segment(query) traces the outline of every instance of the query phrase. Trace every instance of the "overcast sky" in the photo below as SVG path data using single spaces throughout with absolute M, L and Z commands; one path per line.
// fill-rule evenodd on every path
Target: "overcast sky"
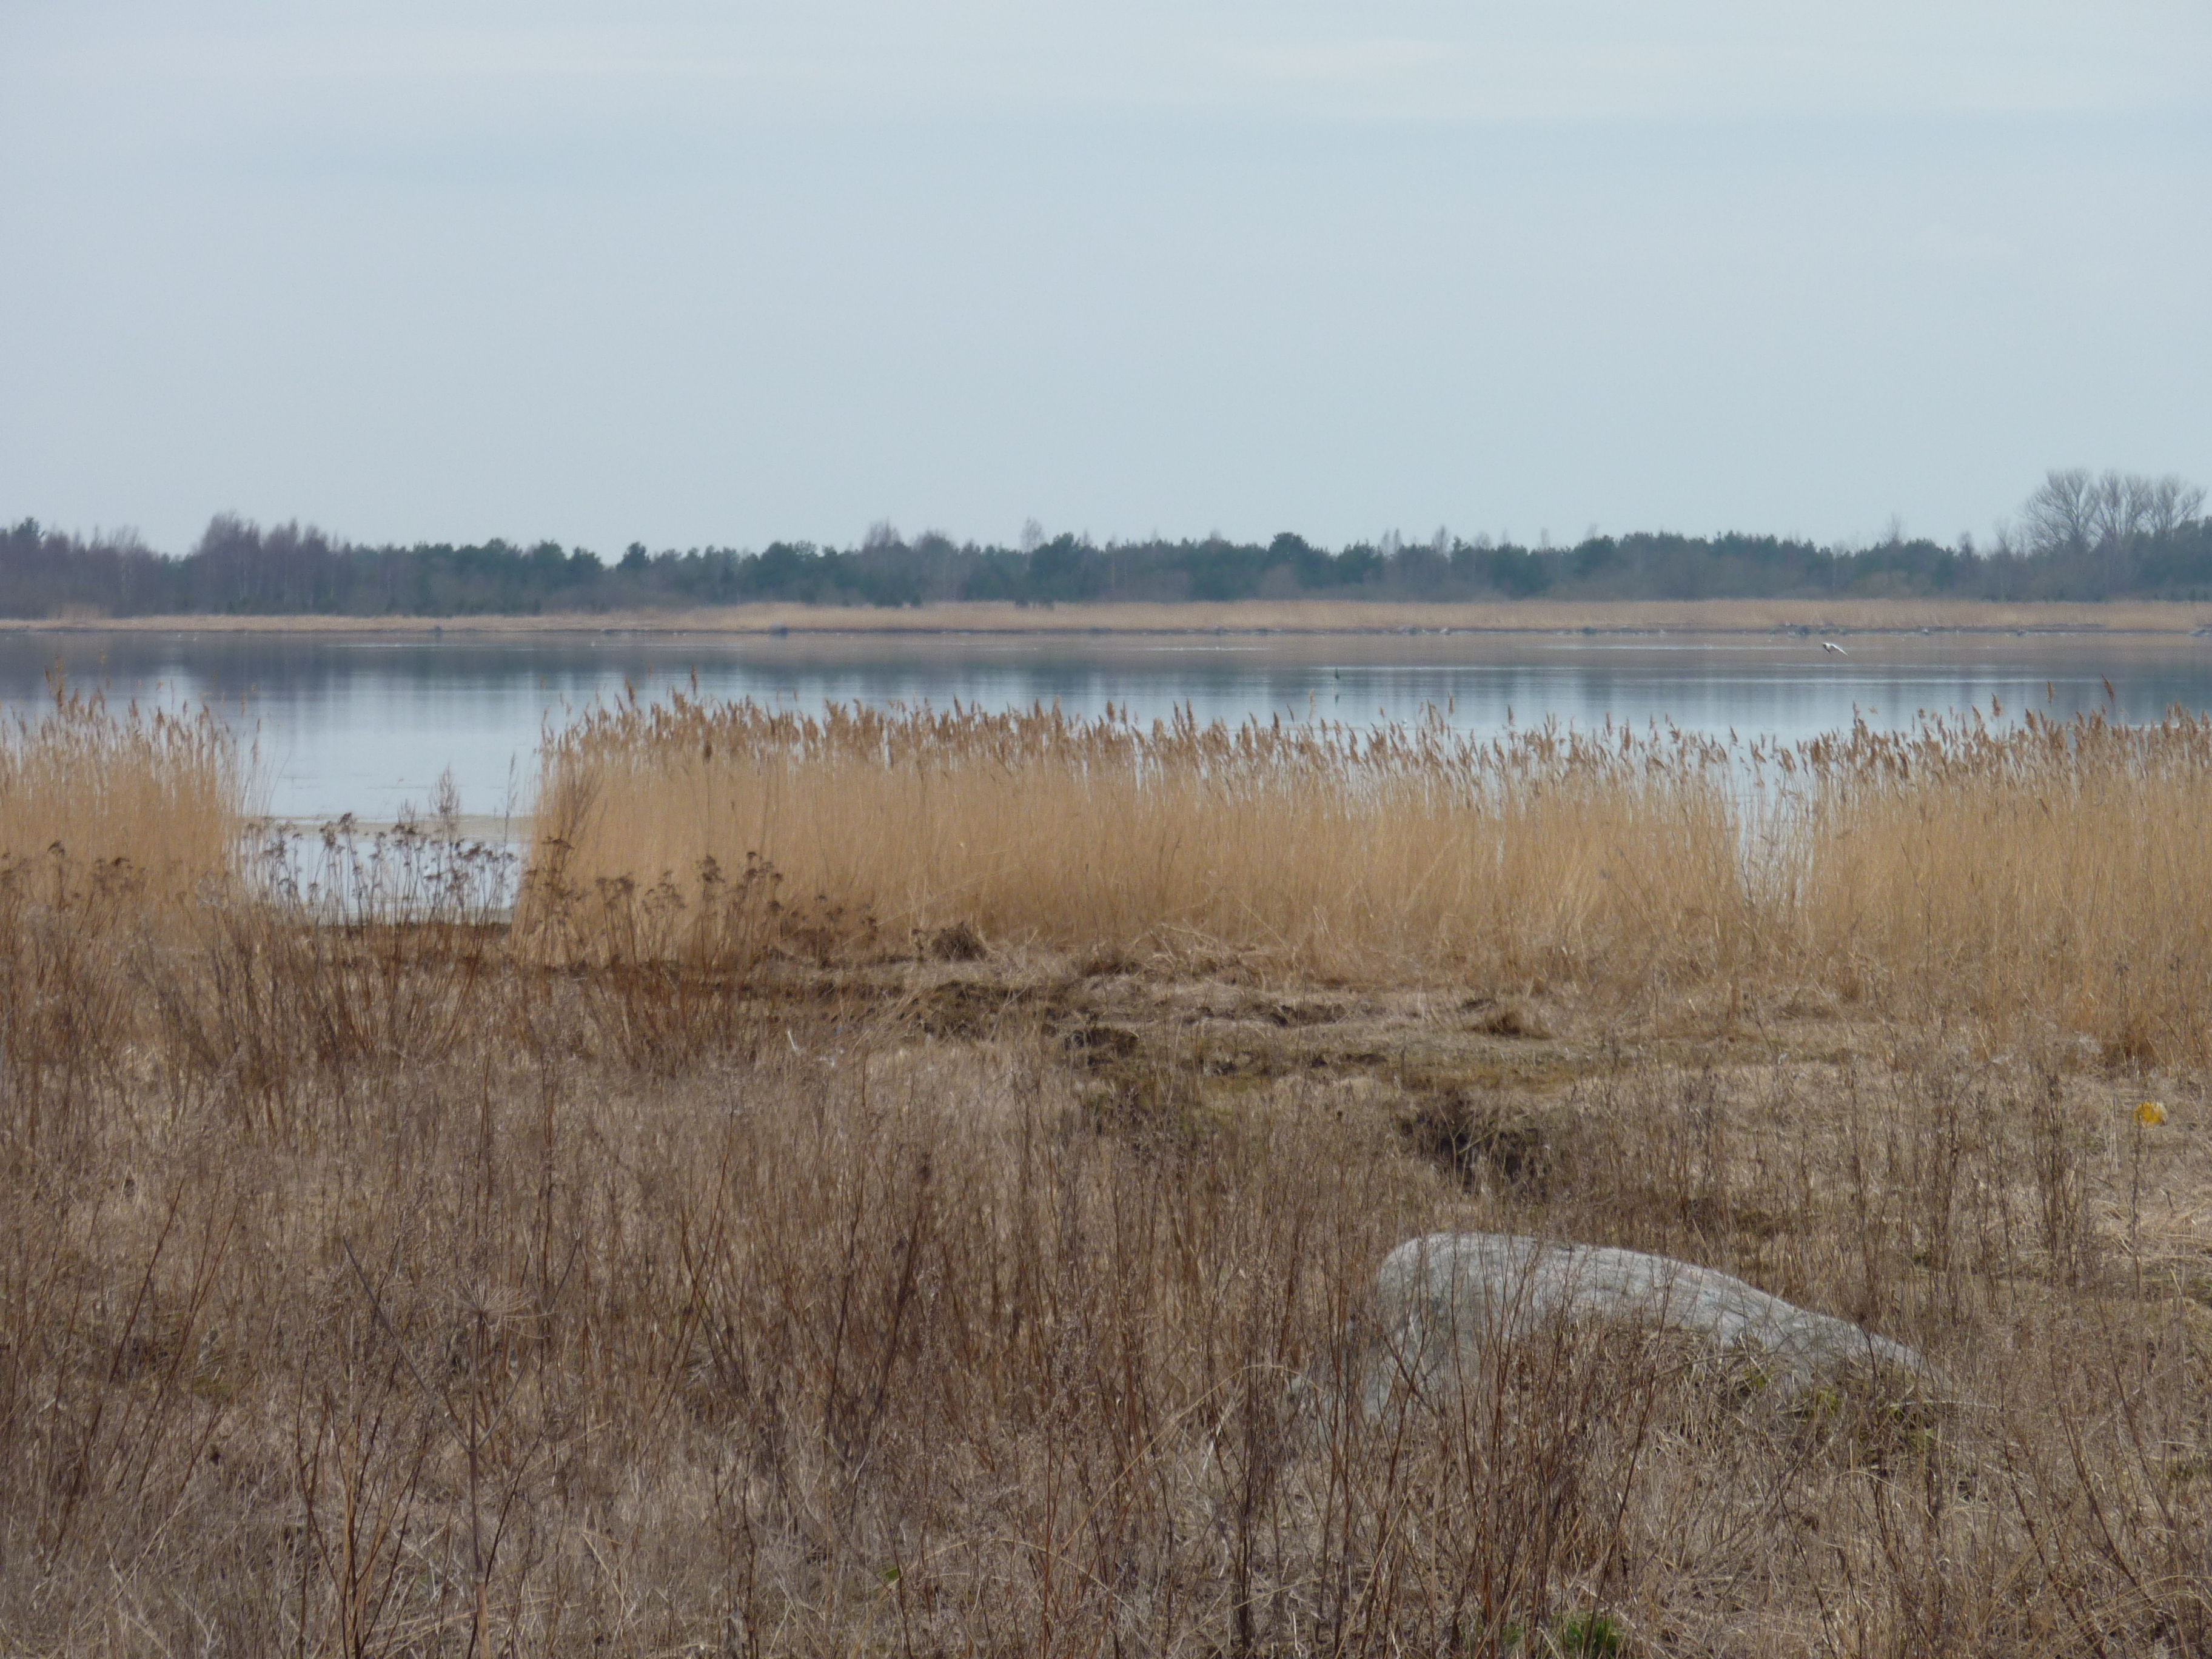
M 2212 476 L 2212 5 L 2191 0 L 1528 0 L 1518 5 L 1294 0 L 531 0 L 0 2 L 0 515 L 189 547 L 213 511 L 310 521 L 356 539 L 547 538 L 598 548 L 857 539 L 872 521 L 1011 541 L 1026 520 L 1106 536 L 1513 534 L 1741 527 L 1837 538 L 1986 532 L 2054 464 Z

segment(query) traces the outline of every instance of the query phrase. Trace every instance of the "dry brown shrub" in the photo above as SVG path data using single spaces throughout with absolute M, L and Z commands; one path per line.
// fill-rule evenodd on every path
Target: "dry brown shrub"
M 2187 1306 L 2135 1288 L 2110 1238 L 2044 1234 L 2041 1183 L 2112 1180 L 2070 1095 L 2069 1164 L 2045 1157 L 2033 1069 L 1993 1080 L 1932 1059 L 1850 1080 L 1631 1071 L 1579 1103 L 1547 1188 L 1469 1194 L 1402 1152 L 1387 1114 L 1347 1115 L 1326 1082 L 1296 1082 L 1169 1133 L 1096 1121 L 1047 1050 L 1012 1040 L 974 1049 L 801 1020 L 762 1058 L 658 1080 L 568 1041 L 577 988 L 501 971 L 460 1040 L 444 1052 L 380 1050 L 301 1092 L 289 1120 L 184 1109 L 157 1077 L 101 1079 L 67 1176 L 10 1158 L 0 1273 L 0 1638 L 11 1650 L 416 1652 L 1522 1652 L 1597 1627 L 1639 1652 L 2186 1652 L 2208 1637 L 2207 1399 Z M 1933 1409 L 1838 1388 L 1790 1413 L 1695 1346 L 1623 1329 L 1558 1328 L 1485 1357 L 1485 1388 L 1374 1419 L 1332 1402 L 1358 1387 L 1374 1266 L 1400 1238 L 1447 1225 L 1502 1226 L 1677 1249 L 1924 1344 L 1957 1386 Z

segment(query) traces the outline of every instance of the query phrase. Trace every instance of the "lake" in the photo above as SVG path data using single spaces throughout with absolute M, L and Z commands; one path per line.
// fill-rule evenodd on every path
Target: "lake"
M 480 820 L 526 809 L 544 727 L 630 690 L 648 699 L 679 688 L 814 710 L 826 701 L 1017 706 L 1057 702 L 1071 713 L 1098 714 L 1109 703 L 1149 719 L 1188 704 L 1201 720 L 1413 720 L 1433 704 L 1456 726 L 1484 733 L 1554 720 L 1578 726 L 1670 720 L 1686 731 L 1795 739 L 1847 726 L 1856 714 L 1881 727 L 1909 726 L 1917 715 L 2002 705 L 2006 720 L 2031 706 L 2062 718 L 2112 702 L 2122 719 L 2154 720 L 2172 706 L 2212 709 L 2212 640 L 2172 635 L 1850 634 L 1841 656 L 1796 635 L 1518 634 L 1255 635 L 793 635 L 782 637 L 599 634 L 385 635 L 0 631 L 0 708 L 36 716 L 58 665 L 70 686 L 166 709 L 210 705 L 259 750 L 270 813 L 300 822 L 350 813 L 374 823 L 427 804 L 441 773 L 451 768 L 466 812 Z

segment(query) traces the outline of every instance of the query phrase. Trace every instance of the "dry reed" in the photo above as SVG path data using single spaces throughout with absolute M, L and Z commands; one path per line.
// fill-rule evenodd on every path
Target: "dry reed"
M 665 704 L 626 704 L 581 720 L 551 742 L 538 816 L 537 878 L 550 890 L 587 890 L 608 880 L 684 881 L 699 868 L 773 870 L 785 905 L 886 930 L 895 940 L 963 923 L 992 939 L 1136 951 L 1194 942 L 1205 949 L 1254 950 L 1306 969 L 1481 961 L 1506 974 L 1583 973 L 1607 953 L 1630 952 L 1663 972 L 1680 952 L 1728 951 L 1742 902 L 1723 754 L 1680 736 L 1663 746 L 1543 732 L 1496 744 L 1469 741 L 1436 723 L 1367 732 L 1336 726 L 1200 726 L 1186 718 L 1146 729 L 1117 714 L 1091 722 L 1041 710 L 1006 714 L 829 708 L 818 720 L 744 703 L 714 707 L 679 696 Z
M 1807 744 L 1789 758 L 1802 814 L 1788 872 L 1768 903 L 1791 939 L 1784 959 L 1795 972 L 1841 990 L 1928 1010 L 1965 1008 L 2008 1035 L 2040 1020 L 2095 1037 L 2115 1059 L 2212 1055 L 2212 862 L 2203 853 L 2212 832 L 2212 718 L 2175 711 L 2160 723 L 2132 728 L 2094 714 L 2057 724 L 2031 711 L 2018 726 L 1998 731 L 1978 720 L 1928 723 L 1911 735 L 1853 734 Z
M 53 706 L 35 720 L 21 714 L 0 728 L 0 866 L 53 858 L 84 868 L 127 864 L 140 880 L 171 895 L 234 868 L 248 802 L 251 773 L 230 735 L 212 715 L 143 714 L 134 705 L 118 715 L 100 697 L 70 692 L 56 684 Z
M 1056 606 L 975 601 L 891 607 L 757 604 L 695 609 L 473 617 L 195 616 L 13 622 L 7 626 L 27 632 L 383 633 L 525 635 L 614 632 L 653 634 L 1193 634 L 1261 632 L 1328 635 L 1450 630 L 1547 633 L 1571 629 L 1684 633 L 1769 632 L 1802 628 L 1869 632 L 1936 630 L 2187 634 L 2212 626 L 2212 605 L 2151 600 L 2096 603 L 1859 599 L 1730 599 L 1662 601 L 1441 601 L 1312 599 L 1287 600 L 1085 603 Z
M 2212 865 L 2200 852 L 2212 815 L 2212 720 L 2180 714 L 2136 729 L 2097 716 L 1998 729 L 1978 719 L 1885 735 L 1868 727 L 1787 748 L 1721 744 L 1675 732 L 1537 731 L 1484 742 L 1430 721 L 1413 726 L 1137 725 L 1123 717 L 828 708 L 821 717 L 678 697 L 592 714 L 548 743 L 534 879 L 556 897 L 653 884 L 673 908 L 696 871 L 774 872 L 785 915 L 877 946 L 964 927 L 997 941 L 1128 952 L 1231 953 L 1291 973 L 1577 987 L 1607 1000 L 1718 995 L 1731 1007 L 1814 989 L 1893 1012 L 1947 1011 L 1982 1019 L 2000 1043 L 2047 1019 L 2137 1060 L 2209 1053 L 2204 988 L 2212 982 Z

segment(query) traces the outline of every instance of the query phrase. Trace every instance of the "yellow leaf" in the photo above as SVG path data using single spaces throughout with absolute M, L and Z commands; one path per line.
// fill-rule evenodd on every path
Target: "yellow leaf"
M 2135 1116 L 2139 1123 L 2147 1127 L 2162 1124 L 2166 1121 L 2167 1114 L 2163 1105 L 2158 1102 L 2144 1101 L 2136 1109 Z

